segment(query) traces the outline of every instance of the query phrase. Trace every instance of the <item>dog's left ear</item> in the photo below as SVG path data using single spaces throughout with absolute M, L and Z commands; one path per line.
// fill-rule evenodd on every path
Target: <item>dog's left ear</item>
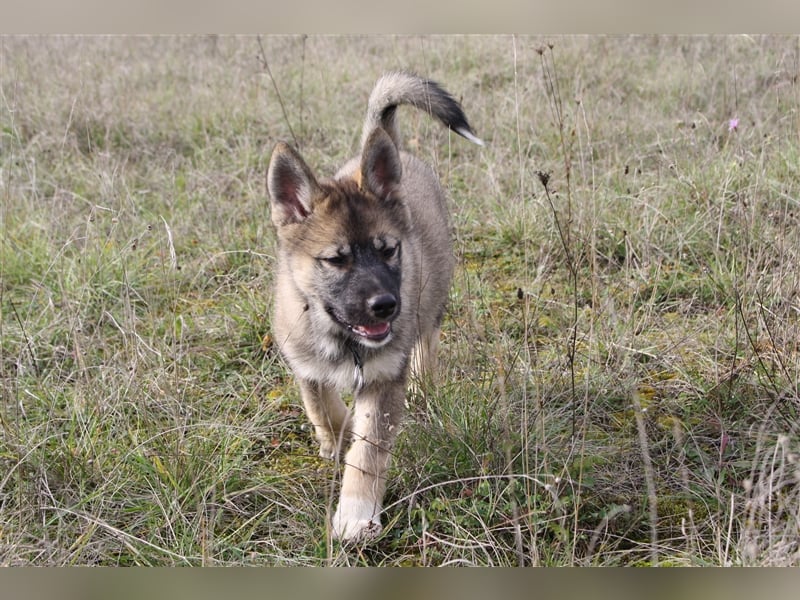
M 378 127 L 369 136 L 362 151 L 361 166 L 362 181 L 368 190 L 381 199 L 387 198 L 399 188 L 402 172 L 402 167 L 398 150 L 388 133 L 382 128 Z

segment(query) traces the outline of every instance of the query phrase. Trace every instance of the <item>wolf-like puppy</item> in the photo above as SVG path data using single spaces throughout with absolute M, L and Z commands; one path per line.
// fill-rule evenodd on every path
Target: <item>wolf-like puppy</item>
M 417 375 L 432 374 L 439 333 L 454 267 L 450 229 L 444 194 L 432 167 L 401 150 L 395 116 L 398 105 L 407 104 L 425 111 L 462 136 L 480 145 L 457 101 L 436 83 L 405 73 L 389 73 L 378 79 L 369 99 L 359 155 L 350 161 L 331 179 L 318 180 L 298 153 L 285 143 L 276 144 L 267 173 L 272 220 L 277 232 L 278 254 L 272 336 L 297 379 L 305 408 L 320 444 L 320 456 L 334 459 L 349 441 L 339 502 L 331 523 L 333 535 L 344 540 L 363 540 L 377 536 L 381 530 L 380 516 L 390 454 L 404 411 L 404 399 L 409 372 L 413 368 Z M 351 415 L 339 392 L 353 390 L 354 409 Z

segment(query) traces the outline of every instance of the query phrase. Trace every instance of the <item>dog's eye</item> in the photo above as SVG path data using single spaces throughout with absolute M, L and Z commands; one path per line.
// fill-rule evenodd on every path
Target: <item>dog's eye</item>
M 323 257 L 319 257 L 319 260 L 331 266 L 340 268 L 344 267 L 348 264 L 349 260 L 349 255 L 336 254 L 338 255 Z
M 381 251 L 382 256 L 384 260 L 389 260 L 398 256 L 400 247 L 399 243 L 391 246 L 384 247 Z

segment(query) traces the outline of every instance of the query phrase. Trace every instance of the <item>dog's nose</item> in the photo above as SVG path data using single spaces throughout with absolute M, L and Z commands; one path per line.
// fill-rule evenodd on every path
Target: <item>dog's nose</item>
M 380 319 L 387 319 L 394 315 L 397 305 L 396 297 L 390 293 L 383 293 L 369 298 L 367 302 L 368 307 L 373 316 Z

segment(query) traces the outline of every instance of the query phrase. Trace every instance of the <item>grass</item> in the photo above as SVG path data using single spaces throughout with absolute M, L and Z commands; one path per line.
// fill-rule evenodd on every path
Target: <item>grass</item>
M 800 408 L 800 86 L 800 42 L 797 37 L 265 37 L 197 37 L 0 37 L 0 564 L 25 565 L 799 565 L 798 412 Z M 452 199 L 458 266 L 441 347 L 442 383 L 414 402 L 396 451 L 381 540 L 366 547 L 343 548 L 328 538 L 324 523 L 337 489 L 334 466 L 318 459 L 297 392 L 268 335 L 274 244 L 264 186 L 266 164 L 274 142 L 292 138 L 319 173 L 332 173 L 356 148 L 367 95 L 383 69 L 408 68 L 441 81 L 463 104 L 486 148 L 472 147 L 409 109 L 401 117 L 406 146 L 435 165 Z

